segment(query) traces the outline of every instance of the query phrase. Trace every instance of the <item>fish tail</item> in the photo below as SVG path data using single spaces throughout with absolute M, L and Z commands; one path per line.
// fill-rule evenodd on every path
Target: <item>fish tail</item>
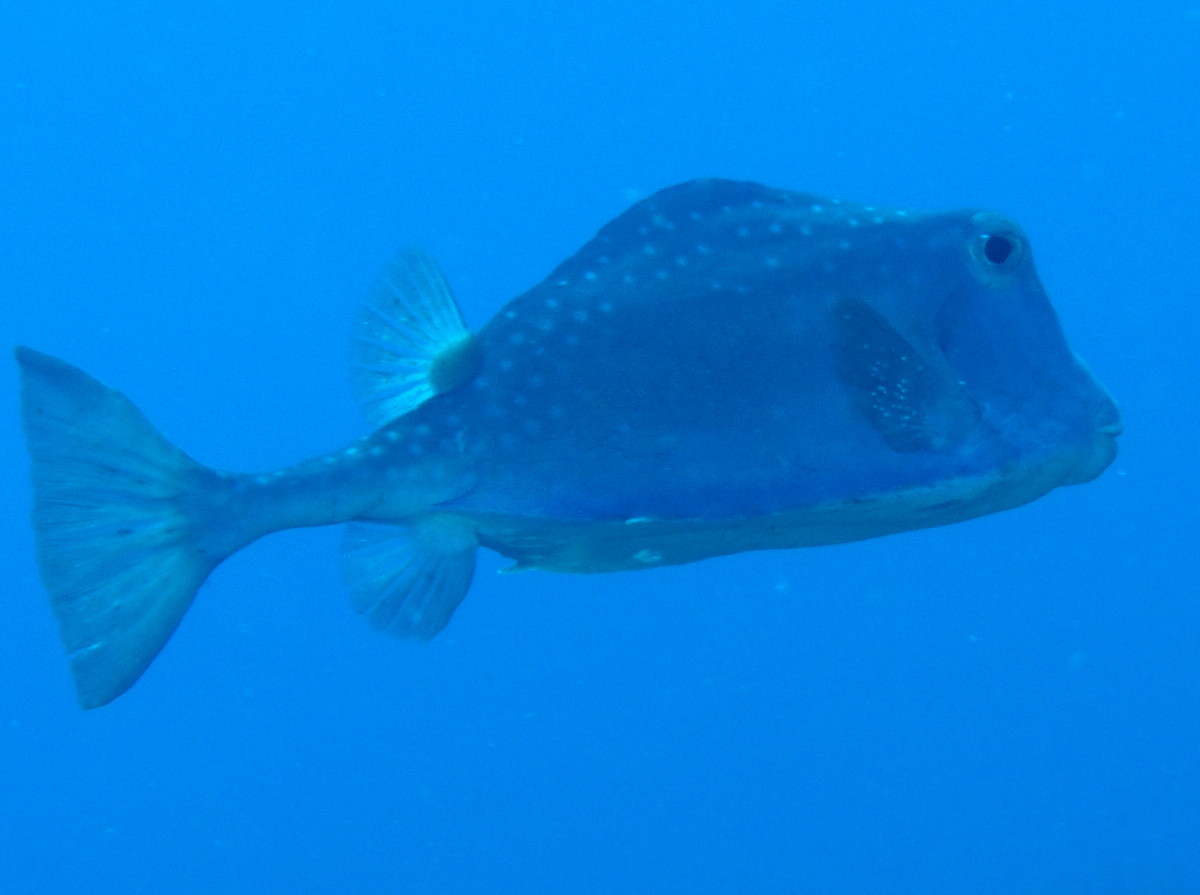
M 125 396 L 60 360 L 20 346 L 15 353 L 21 372 L 23 421 L 32 462 L 34 531 L 41 573 L 69 656 L 80 703 L 85 709 L 105 705 L 127 690 L 142 674 L 173 633 L 205 578 L 226 556 L 255 538 L 238 534 L 228 505 L 232 491 L 231 479 L 193 461 L 163 437 Z

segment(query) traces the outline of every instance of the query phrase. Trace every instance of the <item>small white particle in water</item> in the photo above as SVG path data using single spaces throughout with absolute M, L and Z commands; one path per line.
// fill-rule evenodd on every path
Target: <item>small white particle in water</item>
M 505 317 L 511 320 L 516 319 L 516 312 L 512 310 L 505 311 Z
M 823 205 L 815 204 L 810 207 L 810 211 L 818 214 L 823 212 Z
M 696 252 L 702 255 L 707 255 L 711 253 L 711 248 L 706 244 L 701 243 L 696 245 Z
M 847 222 L 850 227 L 858 227 L 860 223 L 858 219 L 854 218 L 850 218 Z
M 564 279 L 557 282 L 557 286 L 564 287 L 569 284 L 569 279 Z
M 718 290 L 722 288 L 722 284 L 719 281 L 713 280 L 709 284 L 711 289 Z
M 384 452 L 383 446 L 378 445 L 374 445 L 369 448 L 369 454 L 374 457 L 381 456 Z
M 421 424 L 414 429 L 418 435 L 423 436 L 427 436 L 431 430 L 428 424 Z
M 597 274 L 593 271 L 585 271 L 584 278 L 589 281 L 595 281 L 597 278 Z
M 260 485 L 265 485 L 269 484 L 272 480 L 272 476 L 265 474 L 261 474 L 254 477 L 255 482 Z
M 876 216 L 871 220 L 876 224 L 880 224 L 884 223 L 885 219 L 881 216 Z
M 769 268 L 774 269 L 778 267 L 779 263 L 778 259 L 774 258 L 767 258 L 766 261 L 766 266 Z
M 325 465 L 330 466 L 337 464 L 337 458 L 330 456 L 326 456 L 322 458 L 322 461 Z
M 643 563 L 653 563 L 661 560 L 662 554 L 657 551 L 649 549 L 641 549 L 632 557 L 636 560 Z
M 750 232 L 748 228 L 744 227 L 739 227 L 735 230 L 738 237 L 745 238 L 749 236 Z
M 633 284 L 635 282 L 635 278 L 629 274 L 625 274 L 622 279 L 623 283 L 627 285 Z
M 643 252 L 648 255 L 652 255 L 656 254 L 657 250 L 653 244 L 648 243 L 643 245 Z
M 813 232 L 811 226 L 805 224 L 800 227 L 800 233 L 804 236 L 811 236 Z
M 675 258 L 675 263 L 679 266 L 686 266 L 688 262 L 685 256 L 680 255 Z
M 611 302 L 605 301 L 599 304 L 599 310 L 604 313 L 609 313 L 613 311 L 613 306 Z
M 559 301 L 555 299 L 551 298 L 546 300 L 545 307 L 549 309 L 557 309 L 560 305 Z
M 388 441 L 393 442 L 398 441 L 400 436 L 398 432 L 394 430 L 389 430 L 385 432 L 385 437 Z
M 838 243 L 838 248 L 843 250 L 847 250 L 851 248 L 851 243 L 846 240 L 840 240 Z
M 353 458 L 357 456 L 360 450 L 356 447 L 350 447 L 344 450 L 345 456 Z

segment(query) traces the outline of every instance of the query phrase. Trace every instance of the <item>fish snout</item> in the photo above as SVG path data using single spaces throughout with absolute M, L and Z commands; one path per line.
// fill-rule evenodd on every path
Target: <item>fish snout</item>
M 1092 440 L 1084 446 L 1077 463 L 1062 484 L 1084 484 L 1096 478 L 1112 463 L 1118 452 L 1117 437 L 1123 433 L 1124 425 L 1116 404 L 1106 395 L 1106 399 L 1096 417 Z

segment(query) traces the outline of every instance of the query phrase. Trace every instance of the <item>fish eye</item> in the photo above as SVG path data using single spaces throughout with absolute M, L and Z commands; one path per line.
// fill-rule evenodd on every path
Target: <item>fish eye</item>
M 1006 236 L 995 234 L 984 235 L 983 242 L 983 252 L 986 259 L 996 265 L 1003 265 L 1012 254 L 1015 249 L 1013 241 Z
M 1025 254 L 1024 239 L 1016 225 L 1001 216 L 988 213 L 980 213 L 972 216 L 974 234 L 968 238 L 968 246 L 972 271 L 976 278 L 987 285 L 997 287 L 1005 286 L 1021 266 Z

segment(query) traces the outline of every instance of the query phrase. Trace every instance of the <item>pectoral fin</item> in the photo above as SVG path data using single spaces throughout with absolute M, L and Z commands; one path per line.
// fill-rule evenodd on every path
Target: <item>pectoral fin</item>
M 960 384 L 941 374 L 879 313 L 862 301 L 846 300 L 835 306 L 834 358 L 837 373 L 847 388 L 855 405 L 893 450 L 902 453 L 924 450 L 946 450 L 955 447 L 980 420 L 978 409 Z

